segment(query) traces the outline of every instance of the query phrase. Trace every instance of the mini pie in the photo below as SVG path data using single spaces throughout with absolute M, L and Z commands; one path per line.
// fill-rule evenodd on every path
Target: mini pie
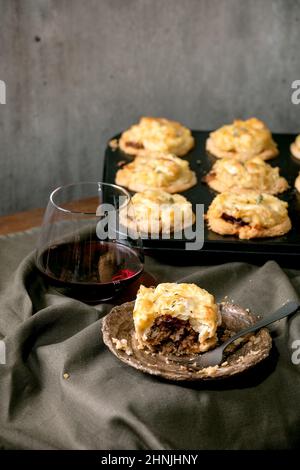
M 235 120 L 232 124 L 224 126 L 211 133 L 206 143 L 206 149 L 217 158 L 229 158 L 233 157 L 244 161 L 253 157 L 258 156 L 264 160 L 272 158 L 278 155 L 278 151 L 276 143 L 272 140 L 272 134 L 262 121 L 255 118 L 252 118 L 244 121 L 240 120 Z
M 154 188 L 160 189 L 169 193 L 182 192 L 195 185 L 197 181 L 195 173 L 190 170 L 188 162 L 172 154 L 158 153 L 151 153 L 151 156 L 145 155 L 136 157 L 132 162 L 126 165 L 117 171 L 116 178 L 116 184 L 126 187 L 132 191 L 141 192 L 147 189 Z
M 299 173 L 295 181 L 295 187 L 299 193 L 300 191 L 300 173 Z
M 291 144 L 290 149 L 291 152 L 294 157 L 300 159 L 300 135 L 298 135 L 293 143 Z
M 266 163 L 259 157 L 255 157 L 244 162 L 231 158 L 226 158 L 216 161 L 211 170 L 203 179 L 212 189 L 219 192 L 230 191 L 239 192 L 240 190 L 247 189 L 257 190 L 262 192 L 266 192 L 270 194 L 276 194 L 284 192 L 289 187 L 286 179 L 280 176 L 278 167 L 273 168 L 273 167 Z
M 190 354 L 203 352 L 215 346 L 217 339 L 217 327 L 222 321 L 214 298 L 210 293 L 194 284 L 161 283 L 156 287 L 147 288 L 141 285 L 137 294 L 133 312 L 133 316 L 136 338 L 140 349 L 148 349 L 153 352 L 167 354 Z
M 181 230 L 185 227 L 192 225 L 195 219 L 192 209 L 192 205 L 185 197 L 178 194 L 171 195 L 167 192 L 155 189 L 148 189 L 133 196 L 131 200 L 132 204 L 126 209 L 126 213 L 121 214 L 121 222 L 125 225 L 134 229 L 137 227 L 140 232 L 149 234 L 166 233 L 175 232 Z
M 194 140 L 190 130 L 179 123 L 175 121 L 171 121 L 164 118 L 142 117 L 139 123 L 132 126 L 126 131 L 122 133 L 119 143 L 120 149 L 131 155 L 142 155 L 146 152 L 150 151 L 155 152 L 160 152 L 173 153 L 178 156 L 182 156 L 189 152 L 194 145 Z
M 206 217 L 209 228 L 213 231 L 222 235 L 237 235 L 241 239 L 248 239 L 260 237 L 271 237 L 283 235 L 291 229 L 291 222 L 288 215 L 288 204 L 272 195 L 255 191 L 244 191 L 239 193 L 227 192 L 222 193 L 216 196 L 209 207 Z

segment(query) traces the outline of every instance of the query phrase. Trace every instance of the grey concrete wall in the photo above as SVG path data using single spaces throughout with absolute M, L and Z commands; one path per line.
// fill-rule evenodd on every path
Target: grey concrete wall
M 274 131 L 300 132 L 300 106 L 291 105 L 291 81 L 300 78 L 299 44 L 300 34 L 300 1 L 295 0 L 21 0 L 0 0 L 0 79 L 5 80 L 7 87 L 7 103 L 0 106 L 0 214 L 45 205 L 49 191 L 58 185 L 73 181 L 100 178 L 103 151 L 108 138 L 138 119 L 141 114 L 160 115 L 180 120 L 192 128 L 204 129 L 213 128 L 236 117 L 257 116 L 265 120 Z

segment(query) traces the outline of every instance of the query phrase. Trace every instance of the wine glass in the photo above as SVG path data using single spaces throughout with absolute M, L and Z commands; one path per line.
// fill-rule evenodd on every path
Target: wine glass
M 38 268 L 48 281 L 64 294 L 88 303 L 96 303 L 110 299 L 114 297 L 127 286 L 132 283 L 142 274 L 144 260 L 141 239 L 135 221 L 130 195 L 125 189 L 117 185 L 99 182 L 82 182 L 59 187 L 51 193 L 48 205 L 45 213 L 36 251 L 36 264 Z M 122 224 L 120 214 L 126 210 L 130 216 L 130 229 Z

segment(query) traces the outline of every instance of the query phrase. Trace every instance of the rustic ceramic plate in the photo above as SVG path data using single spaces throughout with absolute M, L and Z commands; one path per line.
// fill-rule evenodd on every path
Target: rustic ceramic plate
M 242 343 L 233 346 L 221 365 L 202 369 L 197 371 L 190 370 L 186 367 L 168 360 L 167 356 L 151 353 L 147 351 L 138 349 L 136 342 L 132 315 L 134 302 L 129 302 L 113 308 L 109 314 L 103 319 L 102 328 L 104 342 L 114 355 L 118 357 L 122 362 L 143 372 L 176 381 L 190 381 L 220 379 L 238 374 L 254 366 L 269 356 L 272 345 L 272 339 L 267 329 L 262 329 L 244 339 Z M 218 305 L 222 316 L 222 324 L 219 331 L 220 342 L 257 321 L 256 316 L 236 305 L 225 302 Z

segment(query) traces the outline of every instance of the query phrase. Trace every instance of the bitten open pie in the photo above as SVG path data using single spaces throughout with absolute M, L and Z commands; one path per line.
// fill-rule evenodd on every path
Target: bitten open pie
M 216 345 L 217 337 L 217 327 L 220 323 L 221 319 L 213 296 L 203 289 L 194 284 L 161 283 L 156 287 L 147 288 L 141 285 L 134 306 L 133 315 L 136 338 L 141 349 L 147 348 L 153 352 L 167 354 L 190 354 L 203 352 Z
M 285 178 L 280 176 L 278 167 L 273 167 L 266 163 L 258 156 L 244 162 L 231 158 L 226 158 L 216 161 L 211 170 L 203 179 L 213 190 L 220 192 L 231 191 L 238 192 L 244 189 L 250 189 L 273 194 L 283 193 L 288 188 L 288 184 Z
M 295 140 L 291 145 L 290 148 L 292 155 L 296 158 L 300 159 L 300 135 L 298 135 Z
M 291 229 L 291 222 L 288 215 L 288 204 L 272 195 L 255 191 L 244 191 L 239 193 L 225 192 L 216 196 L 209 207 L 206 217 L 209 228 L 213 231 L 222 235 L 237 235 L 241 239 L 248 239 L 260 237 L 271 237 L 283 235 Z
M 190 130 L 179 123 L 164 118 L 142 117 L 139 123 L 132 126 L 126 131 L 122 133 L 119 143 L 119 147 L 128 154 L 133 155 L 143 155 L 145 151 L 173 153 L 178 156 L 182 156 L 189 152 L 194 145 L 194 140 Z
M 206 149 L 217 158 L 229 158 L 233 157 L 244 161 L 253 157 L 258 156 L 264 160 L 272 158 L 278 155 L 278 151 L 276 143 L 272 140 L 272 135 L 270 131 L 263 122 L 255 118 L 251 118 L 247 120 L 235 120 L 232 124 L 224 126 L 211 133 L 206 143 Z
M 131 204 L 129 208 L 126 207 L 126 212 L 123 216 L 121 212 L 121 220 L 124 225 L 134 228 L 137 226 L 138 230 L 142 233 L 151 234 L 176 232 L 181 230 L 185 227 L 190 226 L 194 223 L 195 217 L 192 210 L 192 205 L 185 197 L 178 194 L 171 195 L 164 191 L 156 189 L 149 189 L 134 195 L 131 200 Z
M 169 193 L 181 192 L 195 185 L 197 181 L 195 173 L 190 170 L 188 162 L 172 154 L 158 153 L 151 153 L 151 156 L 145 155 L 136 157 L 132 162 L 119 169 L 116 175 L 116 184 L 126 187 L 131 190 L 137 192 L 152 188 L 158 188 Z

